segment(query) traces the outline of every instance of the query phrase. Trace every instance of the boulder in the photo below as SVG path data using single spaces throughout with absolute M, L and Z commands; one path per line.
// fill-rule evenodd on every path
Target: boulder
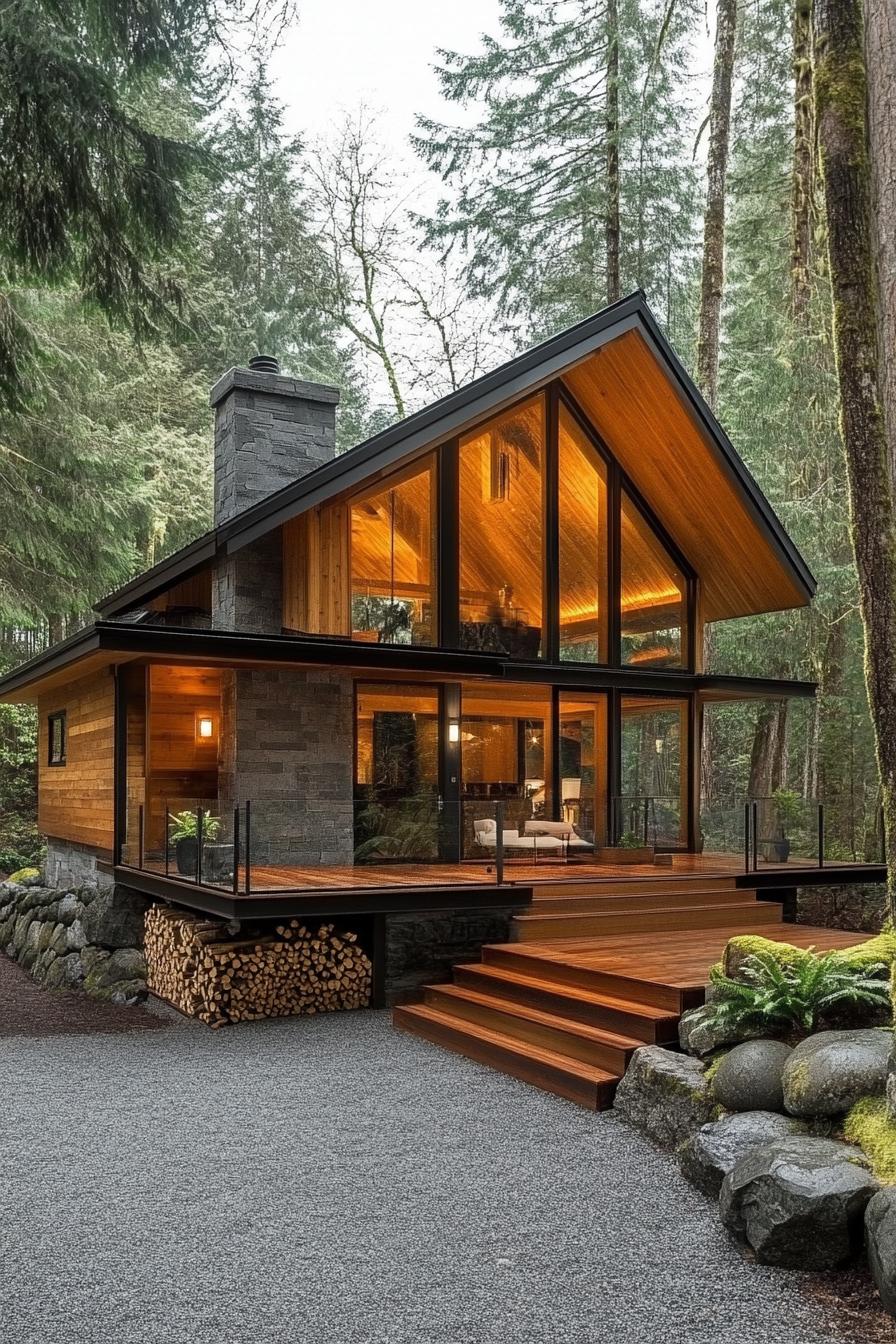
M 868 1204 L 865 1213 L 865 1231 L 867 1254 L 870 1271 L 884 1306 L 891 1315 L 896 1315 L 896 1188 L 889 1187 L 876 1192 Z
M 880 1185 L 867 1169 L 861 1149 L 831 1139 L 792 1135 L 753 1149 L 739 1159 L 724 1180 L 719 1197 L 722 1221 L 731 1234 L 750 1245 L 760 1263 L 811 1271 L 834 1269 L 845 1264 L 861 1250 L 865 1207 Z
M 20 954 L 24 947 L 29 928 L 32 922 L 29 914 L 26 912 L 19 915 L 16 920 L 12 937 L 11 942 L 13 949 L 12 955 L 16 957 Z
M 676 1148 L 703 1125 L 715 1117 L 715 1108 L 707 1086 L 702 1064 L 696 1059 L 651 1044 L 636 1050 L 617 1089 L 613 1107 L 624 1119 L 659 1144 Z
M 76 918 L 72 923 L 65 931 L 66 945 L 66 950 L 73 951 L 80 951 L 86 946 L 87 942 L 86 936 L 82 920 Z
M 678 1156 L 683 1175 L 694 1185 L 708 1195 L 717 1198 L 725 1177 L 745 1154 L 776 1139 L 809 1132 L 805 1122 L 776 1113 L 756 1110 L 727 1115 L 702 1127 L 679 1149 Z
M 53 928 L 52 936 L 49 947 L 59 955 L 64 955 L 67 950 L 67 935 L 68 931 L 65 925 L 61 923 L 57 923 Z
M 679 1041 L 682 1049 L 693 1056 L 704 1057 L 726 1045 L 733 1044 L 739 1037 L 733 1036 L 731 1032 L 721 1029 L 716 1025 L 711 1005 L 708 1003 L 700 1007 L 689 1010 L 682 1015 L 679 1024 Z
M 860 1097 L 885 1094 L 888 1062 L 892 1039 L 892 1031 L 876 1028 L 852 1030 L 819 1032 L 799 1043 L 790 1056 L 783 1070 L 784 1107 L 791 1114 L 803 1117 L 838 1115 L 847 1112 Z
M 146 964 L 142 953 L 137 949 L 118 949 L 107 958 L 96 961 L 85 977 L 84 990 L 94 997 L 122 1002 L 145 992 Z
M 48 967 L 44 979 L 44 985 L 48 988 L 73 988 L 79 986 L 83 979 L 83 967 L 80 958 L 77 953 L 70 953 L 65 956 L 59 957 Z
M 57 917 L 60 923 L 70 925 L 84 914 L 82 903 L 74 893 L 67 893 L 59 902 L 58 906 Z
M 40 940 L 42 927 L 39 921 L 33 920 L 27 927 L 25 939 L 18 958 L 22 966 L 30 970 L 34 964 L 40 951 Z
M 750 1040 L 737 1045 L 722 1058 L 713 1075 L 711 1089 L 714 1100 L 727 1111 L 783 1111 L 782 1074 L 793 1048 L 775 1040 Z
M 99 889 L 84 910 L 82 918 L 86 942 L 114 948 L 131 948 L 142 945 L 145 912 L 150 903 L 146 898 L 121 886 L 115 886 Z
M 85 975 L 89 974 L 99 962 L 104 961 L 110 958 L 111 954 L 108 950 L 98 948 L 91 945 L 87 945 L 81 951 L 81 959 L 84 967 Z

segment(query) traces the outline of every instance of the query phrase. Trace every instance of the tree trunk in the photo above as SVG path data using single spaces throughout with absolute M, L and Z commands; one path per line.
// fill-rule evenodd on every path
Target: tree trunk
M 896 526 L 891 463 L 884 424 L 878 340 L 878 302 L 872 221 L 872 173 L 869 151 L 862 17 L 859 0 L 815 0 L 815 82 L 816 112 L 828 224 L 828 243 L 833 299 L 833 330 L 841 403 L 841 424 L 849 483 L 851 528 L 858 573 L 866 646 L 866 674 L 881 781 L 889 867 L 888 889 L 891 918 L 896 914 L 896 867 L 893 844 L 896 833 Z M 893 62 L 893 51 L 879 53 L 877 59 Z
M 752 799 L 770 798 L 785 782 L 787 759 L 787 702 L 763 704 L 757 717 L 751 754 L 748 795 Z
M 891 0 L 865 0 L 865 45 L 868 91 L 869 136 L 871 145 L 872 203 L 872 236 L 876 257 L 878 286 L 880 293 L 878 334 L 883 404 L 892 479 L 896 479 L 896 8 Z
M 791 305 L 794 318 L 801 326 L 806 321 L 812 292 L 811 269 L 814 171 L 813 153 L 814 131 L 811 48 L 811 0 L 795 0 L 793 15 L 793 67 L 795 86 L 794 113 L 794 145 L 791 192 Z
M 620 297 L 620 181 L 619 158 L 619 25 L 617 0 L 607 0 L 607 79 L 606 134 L 606 296 L 608 304 L 614 302 Z
M 718 0 L 712 91 L 710 109 L 706 201 L 697 354 L 697 382 L 712 409 L 717 407 L 720 327 L 724 277 L 725 207 L 726 182 L 730 135 L 732 88 L 737 12 L 736 0 Z

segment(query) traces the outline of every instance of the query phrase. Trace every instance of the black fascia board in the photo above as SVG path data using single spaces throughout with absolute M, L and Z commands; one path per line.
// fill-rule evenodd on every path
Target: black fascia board
M 92 625 L 76 633 L 9 671 L 0 678 L 0 695 L 12 692 L 29 683 L 39 676 L 47 675 L 98 650 L 101 644 L 96 625 Z
M 736 698 L 798 699 L 814 699 L 817 693 L 817 683 L 803 680 L 753 677 L 742 677 L 731 675 L 699 674 L 696 678 L 698 691 L 710 694 L 729 695 Z
M 93 609 L 101 615 L 113 615 L 151 600 L 161 592 L 195 573 L 216 556 L 218 548 L 217 532 L 213 529 L 150 568 L 95 603 Z

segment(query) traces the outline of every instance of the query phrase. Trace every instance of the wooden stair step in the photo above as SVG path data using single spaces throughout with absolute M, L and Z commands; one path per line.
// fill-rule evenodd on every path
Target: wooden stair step
M 542 977 L 484 963 L 472 963 L 454 966 L 455 984 L 529 1006 L 551 1014 L 605 1029 L 634 1039 L 641 1043 L 662 1043 L 677 1042 L 677 1012 L 603 993 L 553 982 Z
M 640 1003 L 678 1015 L 688 1008 L 700 1005 L 704 999 L 704 988 L 672 986 L 665 981 L 604 968 L 550 961 L 534 954 L 526 956 L 526 943 L 486 945 L 482 950 L 484 963 L 567 987 L 584 989 L 596 995 L 608 994 L 623 999 Z
M 593 1110 L 607 1109 L 611 1105 L 619 1075 L 444 1012 L 427 1004 L 396 1007 L 393 1019 L 396 1026 L 486 1065 L 494 1067 L 519 1079 Z
M 526 915 L 543 914 L 642 911 L 688 907 L 748 904 L 755 899 L 755 892 L 733 888 L 688 891 L 638 894 L 602 892 L 544 896 L 536 887 L 531 903 L 525 908 Z
M 783 914 L 782 905 L 774 903 L 754 901 L 714 906 L 687 906 L 641 912 L 618 913 L 554 914 L 520 914 L 513 917 L 514 934 L 522 941 L 546 941 L 631 932 L 658 932 L 728 926 L 733 927 L 751 927 L 781 921 Z
M 630 879 L 589 877 L 548 880 L 536 879 L 534 889 L 539 896 L 562 896 L 576 893 L 632 895 L 653 893 L 667 894 L 685 891 L 738 890 L 736 878 L 717 875 L 694 877 L 689 874 L 669 877 L 639 877 Z
M 495 994 L 488 994 L 455 984 L 425 986 L 423 1002 L 447 1014 L 457 1016 L 515 1038 L 604 1069 L 621 1076 L 632 1054 L 644 1042 L 606 1029 L 589 1025 L 516 1002 Z

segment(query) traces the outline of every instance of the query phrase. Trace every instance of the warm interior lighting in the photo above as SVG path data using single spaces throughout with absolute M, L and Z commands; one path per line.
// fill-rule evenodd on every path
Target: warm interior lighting
M 214 735 L 214 723 L 212 717 L 205 715 L 199 715 L 197 718 L 197 737 L 201 740 L 211 740 Z
M 458 721 L 450 721 L 448 727 L 448 741 L 452 744 L 458 744 L 460 741 L 460 725 Z

